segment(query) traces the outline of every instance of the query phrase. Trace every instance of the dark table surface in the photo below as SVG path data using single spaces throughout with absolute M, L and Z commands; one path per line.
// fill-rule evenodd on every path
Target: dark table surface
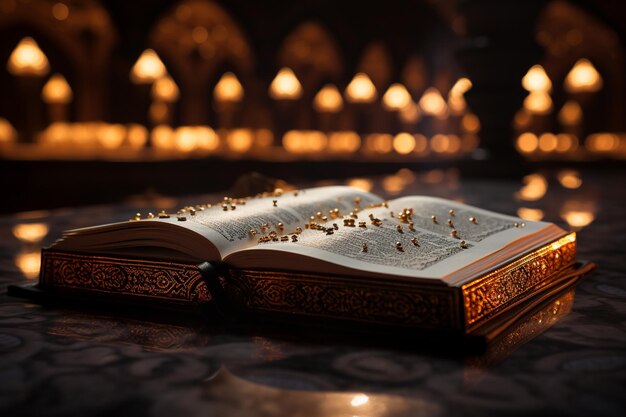
M 437 170 L 411 176 L 405 171 L 400 175 L 372 179 L 373 191 L 392 197 L 399 194 L 427 194 L 450 198 L 504 213 L 515 214 L 520 207 L 541 209 L 546 219 L 579 232 L 578 257 L 595 261 L 599 268 L 573 289 L 560 294 L 519 322 L 485 353 L 467 354 L 453 347 L 445 354 L 433 349 L 401 346 L 379 340 L 354 340 L 315 333 L 307 337 L 260 329 L 237 329 L 178 320 L 168 323 L 145 316 L 127 316 L 105 309 L 99 311 L 40 306 L 6 294 L 7 286 L 36 281 L 38 249 L 53 242 L 64 229 L 127 219 L 140 208 L 174 207 L 192 201 L 207 201 L 220 196 L 204 196 L 178 200 L 156 197 L 109 206 L 24 213 L 0 218 L 0 415 L 76 415 L 166 416 L 179 415 L 339 416 L 420 415 L 526 415 L 623 416 L 626 412 L 626 213 L 625 172 L 581 172 L 582 185 L 574 190 L 560 185 L 558 171 L 544 171 L 521 193 L 522 181 L 497 180 L 463 180 L 455 170 Z M 26 229 L 27 236 L 17 240 L 15 225 L 41 223 L 50 228 L 42 239 L 28 244 L 28 233 L 37 235 L 37 225 Z

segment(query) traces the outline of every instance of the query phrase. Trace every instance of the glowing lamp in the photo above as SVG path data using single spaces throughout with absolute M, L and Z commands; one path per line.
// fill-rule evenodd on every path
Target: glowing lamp
M 410 153 L 414 151 L 416 143 L 415 137 L 409 133 L 402 132 L 394 137 L 393 142 L 393 147 L 396 152 L 400 154 L 405 155 Z
M 314 99 L 313 106 L 316 111 L 321 112 L 332 113 L 336 113 L 342 110 L 343 106 L 343 100 L 339 91 L 336 86 L 331 84 L 327 84 L 317 93 Z
M 426 90 L 422 96 L 419 101 L 419 105 L 422 110 L 425 114 L 437 117 L 445 117 L 447 114 L 447 105 L 444 99 L 439 91 L 436 88 L 432 87 Z
M 549 94 L 543 91 L 536 91 L 530 93 L 524 100 L 523 105 L 525 109 L 534 114 L 543 115 L 549 114 L 552 109 L 553 105 L 552 100 Z
M 603 84 L 602 78 L 590 61 L 586 59 L 580 59 L 574 66 L 567 75 L 565 79 L 564 86 L 565 90 L 570 93 L 576 93 L 597 92 L 602 88 Z
M 156 101 L 160 101 L 169 103 L 177 101 L 179 97 L 179 89 L 177 85 L 171 77 L 166 74 L 155 81 L 152 86 L 151 92 L 152 98 Z
M 234 73 L 228 72 L 224 73 L 214 88 L 213 95 L 214 99 L 218 102 L 229 102 L 236 103 L 241 101 L 244 96 L 244 91 L 243 87 Z
M 583 115 L 581 107 L 576 101 L 571 100 L 566 102 L 558 114 L 558 119 L 561 124 L 565 126 L 571 126 L 579 124 L 582 121 Z
M 299 81 L 291 69 L 285 67 L 280 70 L 270 85 L 269 92 L 270 97 L 277 100 L 296 100 L 300 98 L 302 94 L 302 87 Z
M 540 91 L 543 92 L 548 92 L 552 89 L 552 84 L 544 69 L 541 65 L 535 65 L 530 68 L 526 74 L 522 79 L 522 84 L 523 88 L 530 92 Z
M 399 115 L 400 120 L 405 123 L 417 123 L 421 117 L 421 113 L 419 107 L 415 102 L 411 101 L 409 104 L 400 110 Z
M 54 74 L 44 86 L 42 92 L 42 100 L 47 103 L 67 104 L 71 102 L 73 95 L 72 89 L 63 76 L 59 74 Z
M 46 56 L 39 47 L 35 40 L 29 37 L 26 37 L 21 40 L 11 54 L 7 64 L 7 68 L 10 73 L 20 76 L 45 76 L 49 71 L 49 64 Z
M 17 133 L 15 129 L 8 120 L 0 117 L 0 143 L 7 142 L 5 143 L 14 142 L 17 138 Z
M 25 223 L 15 225 L 12 229 L 13 234 L 16 238 L 22 242 L 27 243 L 36 243 L 40 241 L 48 234 L 49 228 L 46 223 Z
M 377 97 L 377 92 L 376 88 L 369 77 L 364 73 L 357 73 L 346 88 L 345 94 L 347 102 L 356 103 L 372 103 Z
M 397 83 L 391 85 L 388 89 L 383 96 L 383 106 L 388 110 L 400 110 L 406 107 L 411 104 L 412 100 L 411 96 L 407 90 L 402 84 Z
M 154 50 L 150 49 L 146 49 L 140 56 L 131 69 L 130 78 L 133 83 L 138 84 L 149 84 L 165 76 L 167 73 L 165 66 Z
M 467 78 L 463 77 L 459 79 L 458 79 L 451 89 L 450 88 L 449 95 L 452 96 L 461 96 L 465 94 L 468 90 L 472 88 L 472 82 Z

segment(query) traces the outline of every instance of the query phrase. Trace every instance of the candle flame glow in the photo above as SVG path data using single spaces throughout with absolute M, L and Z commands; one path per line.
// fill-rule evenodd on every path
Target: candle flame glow
M 154 50 L 150 49 L 146 49 L 140 56 L 131 69 L 130 78 L 133 83 L 140 84 L 149 84 L 165 76 L 167 73 L 165 66 Z
M 549 114 L 552 109 L 553 105 L 552 100 L 550 96 L 547 92 L 541 91 L 535 91 L 530 93 L 524 100 L 523 105 L 525 109 L 534 114 L 543 115 Z
M 236 103 L 241 101 L 244 96 L 244 89 L 240 82 L 234 73 L 230 72 L 225 72 L 222 76 L 214 88 L 213 95 L 214 99 L 218 102 L 229 102 Z
M 411 104 L 412 100 L 411 96 L 406 88 L 402 84 L 396 83 L 392 84 L 384 94 L 382 99 L 384 107 L 388 110 L 400 110 L 406 107 Z
M 45 76 L 49 71 L 49 63 L 47 58 L 34 39 L 30 37 L 26 37 L 21 40 L 11 54 L 7 64 L 7 68 L 10 73 L 20 76 Z
M 314 99 L 313 106 L 315 110 L 319 112 L 336 113 L 342 110 L 343 106 L 343 100 L 341 95 L 337 87 L 331 84 L 327 84 L 317 93 Z
M 435 87 L 431 87 L 426 90 L 422 96 L 419 101 L 419 105 L 422 110 L 425 114 L 437 117 L 445 117 L 447 114 L 447 105 L 440 92 Z
M 12 228 L 12 232 L 15 237 L 22 242 L 27 243 L 35 243 L 39 242 L 48 234 L 49 228 L 46 223 L 26 223 L 22 224 L 17 224 Z
M 72 89 L 64 77 L 60 74 L 54 74 L 44 86 L 42 92 L 42 100 L 47 103 L 51 103 L 66 104 L 70 103 L 73 97 Z
M 170 103 L 177 101 L 179 97 L 179 89 L 177 85 L 173 79 L 169 75 L 165 74 L 165 75 L 157 79 L 152 86 L 151 93 L 153 99 L 157 101 L 161 101 L 165 102 Z
M 25 277 L 29 279 L 34 279 L 38 277 L 41 265 L 41 255 L 39 251 L 31 251 L 27 252 L 23 252 L 19 254 L 15 257 L 15 263 Z
M 597 92 L 602 88 L 603 84 L 602 78 L 591 62 L 586 59 L 580 59 L 566 76 L 564 86 L 565 91 L 572 93 Z
M 464 77 L 458 79 L 449 92 L 449 96 L 461 96 L 463 95 L 472 88 L 472 83 L 468 78 Z
M 347 101 L 353 103 L 371 103 L 376 99 L 378 94 L 376 88 L 367 74 L 363 73 L 357 73 L 348 85 L 345 92 L 346 98 Z
M 575 100 L 570 100 L 565 103 L 561 109 L 558 114 L 558 119 L 561 124 L 565 126 L 573 126 L 581 123 L 583 116 L 582 110 L 581 106 Z
M 300 98 L 302 94 L 302 87 L 300 82 L 291 69 L 285 67 L 280 70 L 270 85 L 269 94 L 271 98 L 278 100 L 296 100 Z
M 552 87 L 552 83 L 546 73 L 544 69 L 541 65 L 535 65 L 531 67 L 522 79 L 522 84 L 523 88 L 530 92 L 549 92 Z

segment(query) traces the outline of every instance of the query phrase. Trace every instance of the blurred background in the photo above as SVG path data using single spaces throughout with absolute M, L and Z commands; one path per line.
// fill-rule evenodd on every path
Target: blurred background
M 503 178 L 522 180 L 516 199 L 533 203 L 541 199 L 552 181 L 564 189 L 578 189 L 583 182 L 581 173 L 620 169 L 626 154 L 626 3 L 584 0 L 521 1 L 475 0 L 425 0 L 373 2 L 297 1 L 124 0 L 0 0 L 0 173 L 5 196 L 0 212 L 11 212 L 133 200 L 138 196 L 158 198 L 226 190 L 244 174 L 255 172 L 297 184 L 345 183 L 397 195 L 418 176 L 427 184 L 452 184 L 459 175 L 497 181 Z M 593 221 L 592 209 L 576 209 L 579 224 Z M 528 206 L 522 217 L 539 220 L 542 210 Z

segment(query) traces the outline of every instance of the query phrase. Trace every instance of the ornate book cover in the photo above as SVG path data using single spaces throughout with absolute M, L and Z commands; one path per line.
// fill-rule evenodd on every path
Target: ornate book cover
M 572 233 L 524 255 L 460 287 L 411 283 L 405 281 L 362 279 L 277 271 L 224 269 L 219 278 L 207 278 L 197 265 L 173 262 L 72 253 L 49 249 L 43 251 L 40 287 L 48 291 L 95 294 L 105 297 L 124 297 L 178 305 L 208 303 L 220 292 L 219 297 L 241 311 L 278 317 L 320 319 L 406 328 L 446 330 L 468 333 L 518 305 L 535 294 L 559 282 L 561 273 L 575 262 L 576 248 L 576 234 Z

